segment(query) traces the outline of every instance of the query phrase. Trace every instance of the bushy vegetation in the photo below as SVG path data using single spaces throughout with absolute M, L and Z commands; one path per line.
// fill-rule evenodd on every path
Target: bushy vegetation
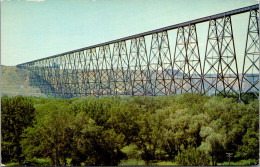
M 258 164 L 259 154 L 259 104 L 257 100 L 240 103 L 231 98 L 213 97 L 190 94 L 153 97 L 103 97 L 99 98 L 89 97 L 68 100 L 47 98 L 25 97 L 18 96 L 12 98 L 2 97 L 2 159 L 3 163 L 18 163 L 22 165 L 50 165 L 65 166 L 72 165 L 76 166 L 85 165 L 132 165 L 139 164 L 143 165 L 160 164 L 193 165 L 216 165 L 229 163 L 226 153 L 232 153 L 231 163 Z

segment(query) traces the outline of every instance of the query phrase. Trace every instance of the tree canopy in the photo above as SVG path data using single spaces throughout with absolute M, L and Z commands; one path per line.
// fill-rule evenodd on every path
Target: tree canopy
M 119 165 L 123 160 L 132 159 L 144 160 L 147 165 L 155 161 L 173 161 L 180 165 L 214 165 L 228 161 L 227 153 L 233 153 L 232 161 L 246 160 L 251 159 L 258 164 L 259 154 L 259 104 L 257 100 L 253 100 L 246 103 L 239 103 L 230 98 L 203 96 L 199 94 L 182 94 L 180 95 L 153 97 L 121 97 L 117 96 L 96 98 L 92 97 L 86 97 L 74 99 L 61 99 L 25 97 L 18 96 L 13 98 L 2 97 L 2 152 L 3 162 L 18 162 L 27 165 L 40 165 L 31 160 L 38 158 L 50 159 L 49 165 L 65 166 L 70 165 L 78 166 L 83 165 Z

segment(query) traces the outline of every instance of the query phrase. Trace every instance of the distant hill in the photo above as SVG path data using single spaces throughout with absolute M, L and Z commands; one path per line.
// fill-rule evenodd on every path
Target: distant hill
M 47 96 L 41 93 L 39 88 L 33 87 L 29 85 L 29 76 L 30 72 L 28 70 L 20 69 L 15 68 L 17 67 L 11 66 L 5 66 L 1 65 L 1 95 L 4 96 L 4 95 L 13 96 L 21 95 L 26 96 L 32 96 L 45 97 Z

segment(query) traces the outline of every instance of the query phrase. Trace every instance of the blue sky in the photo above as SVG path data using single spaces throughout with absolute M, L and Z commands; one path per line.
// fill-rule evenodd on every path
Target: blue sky
M 92 45 L 147 31 L 210 15 L 246 6 L 257 4 L 257 0 L 1 0 L 1 65 L 15 65 L 33 60 Z M 232 18 L 235 40 L 239 42 L 244 40 L 243 45 L 236 47 L 236 51 L 240 53 L 241 61 L 244 48 L 246 32 L 248 20 L 248 13 L 241 16 Z M 207 33 L 207 24 L 197 33 L 204 34 L 198 42 L 201 47 L 205 46 Z M 206 53 L 200 50 L 202 56 Z

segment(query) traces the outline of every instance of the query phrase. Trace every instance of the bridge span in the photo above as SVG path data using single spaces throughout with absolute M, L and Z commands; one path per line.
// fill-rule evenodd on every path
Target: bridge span
M 251 93 L 258 97 L 259 91 L 259 5 L 254 5 L 209 16 L 154 30 L 95 45 L 32 61 L 17 65 L 18 68 L 31 70 L 30 81 L 32 85 L 40 87 L 42 93 L 56 97 L 69 98 L 87 96 L 130 95 L 145 95 L 150 96 L 167 95 L 184 93 L 221 94 L 226 97 L 229 94 L 234 94 L 243 99 L 246 94 Z M 234 36 L 233 31 L 236 27 L 232 27 L 232 19 L 234 15 L 239 15 L 243 13 L 249 13 L 248 24 L 247 29 L 243 30 L 247 33 L 246 41 L 242 41 L 245 48 L 242 67 L 238 67 L 238 61 L 236 53 Z M 206 22 L 208 25 L 208 30 L 202 33 L 207 34 L 207 39 L 203 46 L 206 53 L 200 53 L 200 49 L 198 40 L 197 25 Z M 170 41 L 170 31 L 176 31 L 176 36 L 174 46 Z M 242 68 L 242 73 L 238 72 L 238 68 Z

